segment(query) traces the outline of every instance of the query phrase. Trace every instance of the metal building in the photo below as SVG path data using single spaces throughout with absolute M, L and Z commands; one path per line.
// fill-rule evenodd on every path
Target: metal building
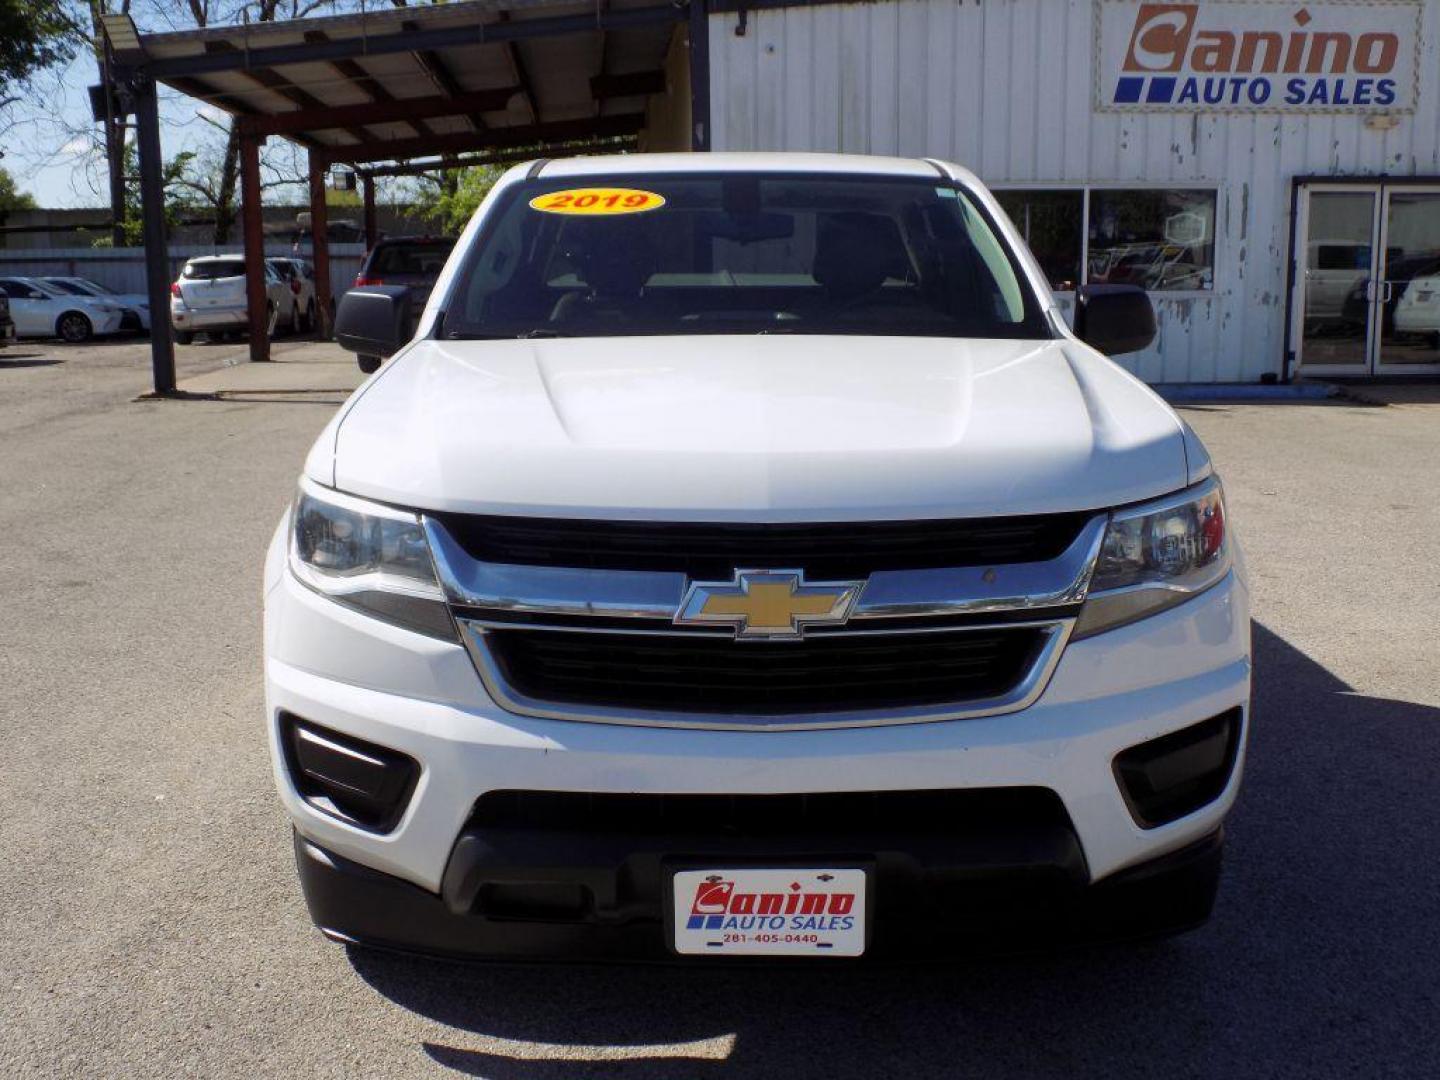
M 1296 376 L 1440 372 L 1440 0 L 907 0 L 820 4 L 713 2 L 709 41 L 714 150 L 795 149 L 944 157 L 969 166 L 993 187 L 1043 263 L 1062 301 L 1078 281 L 1124 281 L 1146 285 L 1156 304 L 1161 334 L 1152 349 L 1119 360 L 1149 382 L 1249 381 Z

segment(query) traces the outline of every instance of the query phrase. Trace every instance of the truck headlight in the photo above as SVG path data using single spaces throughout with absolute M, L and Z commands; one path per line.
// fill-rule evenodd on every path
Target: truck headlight
M 1233 559 L 1228 541 L 1223 491 L 1218 478 L 1213 477 L 1174 496 L 1117 511 L 1111 516 L 1091 581 L 1090 588 L 1072 637 L 1083 637 L 1122 625 L 1174 606 L 1217 584 L 1229 572 Z
M 304 479 L 292 513 L 290 566 L 300 582 L 333 600 L 383 620 L 433 637 L 456 640 L 456 631 L 437 580 L 426 539 L 417 515 L 328 490 Z

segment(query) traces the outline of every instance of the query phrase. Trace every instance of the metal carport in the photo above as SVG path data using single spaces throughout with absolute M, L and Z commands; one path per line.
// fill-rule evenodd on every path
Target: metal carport
M 238 117 L 242 212 L 251 360 L 268 360 L 260 203 L 259 149 L 268 136 L 286 137 L 307 149 L 314 255 L 322 333 L 329 335 L 331 307 L 324 179 L 335 163 L 356 166 L 364 182 L 367 211 L 373 204 L 373 177 L 418 169 L 410 160 L 445 155 L 430 167 L 595 149 L 709 149 L 707 0 L 473 0 L 460 3 L 158 34 L 139 34 L 129 15 L 104 15 L 104 28 L 122 105 L 136 114 L 149 299 L 152 312 L 152 363 L 155 394 L 174 392 L 175 374 L 167 269 L 157 82 Z M 373 212 L 367 212 L 367 239 L 373 239 Z

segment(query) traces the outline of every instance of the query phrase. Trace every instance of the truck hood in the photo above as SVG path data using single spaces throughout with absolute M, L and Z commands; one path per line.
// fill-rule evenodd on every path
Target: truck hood
M 361 389 L 316 448 L 307 467 L 313 479 L 348 492 L 420 509 L 548 516 L 776 521 L 911 518 L 1023 514 L 1107 507 L 1168 493 L 1187 484 L 1185 436 L 1175 414 L 1143 384 L 1075 342 L 763 335 L 417 342 Z

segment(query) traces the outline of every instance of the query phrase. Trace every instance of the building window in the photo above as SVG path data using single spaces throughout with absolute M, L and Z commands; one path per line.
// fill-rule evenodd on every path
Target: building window
M 1055 292 L 1073 291 L 1081 279 L 1083 252 L 1082 228 L 1084 193 L 1079 190 L 1009 190 L 996 193 L 999 202 L 1031 249 Z
M 1079 283 L 1121 283 L 1141 286 L 1149 291 L 1209 290 L 1213 288 L 1216 191 L 1209 189 L 1094 188 L 998 190 L 997 199 L 1035 255 L 1055 292 L 1073 291 Z
M 1087 281 L 1139 285 L 1150 291 L 1207 290 L 1213 287 L 1213 260 L 1216 195 L 1210 190 L 1123 190 L 1093 189 L 1090 194 L 1088 232 Z

